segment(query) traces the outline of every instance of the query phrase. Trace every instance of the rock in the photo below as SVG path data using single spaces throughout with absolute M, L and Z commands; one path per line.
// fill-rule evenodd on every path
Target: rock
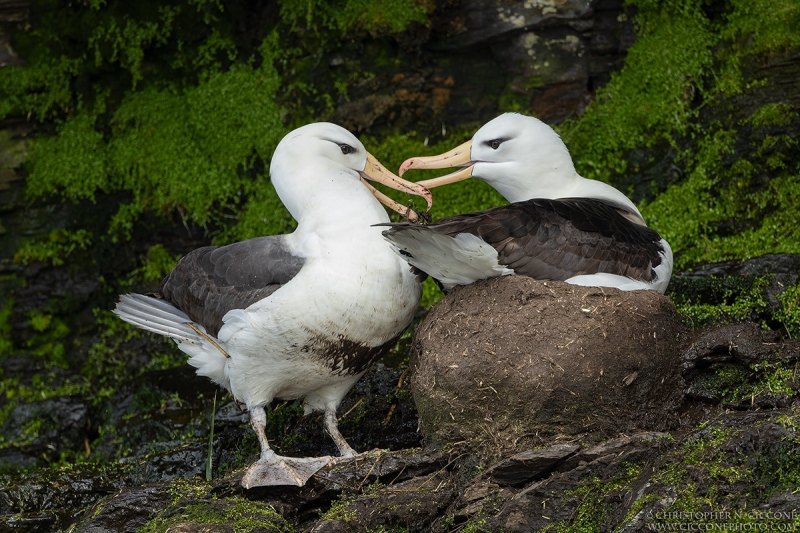
M 504 460 L 487 471 L 486 475 L 499 485 L 521 486 L 532 480 L 543 478 L 553 470 L 556 465 L 576 452 L 581 446 L 569 444 L 559 444 L 545 449 L 537 450 L 527 450 Z
M 88 407 L 82 398 L 75 396 L 64 396 L 26 404 L 20 404 L 13 408 L 5 420 L 1 429 L 4 440 L 15 444 L 15 448 L 0 455 L 0 464 L 19 460 L 18 464 L 31 464 L 45 453 L 51 453 L 72 449 L 83 448 L 88 426 Z
M 122 483 L 118 467 L 93 468 L 89 464 L 60 471 L 52 472 L 43 469 L 37 472 L 0 476 L 0 531 L 24 531 L 39 532 L 53 530 L 65 530 L 83 510 L 101 498 L 119 489 Z
M 637 450 L 647 449 L 653 444 L 663 440 L 670 440 L 670 434 L 659 432 L 641 432 L 636 434 L 609 440 L 581 451 L 568 458 L 563 464 L 558 466 L 557 471 L 569 471 L 583 464 L 595 461 L 608 462 L 622 458 L 633 462 L 639 458 L 635 457 Z
M 539 282 L 523 276 L 506 276 L 458 288 L 434 307 L 415 333 L 411 356 L 413 392 L 425 436 L 443 444 L 464 441 L 484 451 L 518 449 L 524 443 L 539 443 L 553 435 L 580 435 L 592 439 L 640 429 L 662 430 L 676 426 L 684 386 L 680 371 L 680 352 L 687 333 L 668 298 L 653 291 L 622 292 L 616 289 L 580 287 L 560 282 Z
M 375 490 L 360 496 L 335 511 L 340 520 L 325 520 L 310 530 L 316 532 L 364 532 L 385 531 L 394 526 L 401 525 L 408 531 L 422 531 L 456 498 L 456 492 L 451 473 L 446 470 L 440 470 L 432 474 L 418 477 L 387 487 L 379 487 Z
M 74 529 L 75 533 L 134 533 L 145 525 L 151 516 L 166 508 L 174 497 L 163 485 L 145 485 L 140 487 L 121 490 L 112 496 L 99 502 L 83 516 L 87 517 Z
M 800 341 L 793 339 L 781 341 L 779 332 L 761 329 L 759 325 L 749 322 L 743 322 L 699 331 L 695 339 L 682 356 L 682 368 L 688 386 L 685 392 L 688 398 L 739 410 L 787 407 L 797 399 L 800 388 L 800 380 L 792 369 L 800 358 Z M 776 372 L 780 374 L 781 387 L 764 382 L 777 377 Z
M 765 361 L 773 363 L 778 362 L 792 362 L 800 360 L 800 342 L 791 340 L 787 341 L 779 341 L 779 332 L 763 330 L 756 324 L 746 322 L 718 327 L 701 333 L 683 355 L 683 367 L 685 372 L 719 363 L 737 362 L 743 364 L 752 364 Z

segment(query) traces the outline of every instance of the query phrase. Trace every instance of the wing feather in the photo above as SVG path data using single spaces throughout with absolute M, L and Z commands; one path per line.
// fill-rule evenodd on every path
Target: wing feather
M 562 281 L 580 275 L 606 273 L 624 276 L 643 281 L 651 281 L 655 276 L 654 268 L 661 264 L 662 240 L 656 231 L 633 222 L 620 213 L 619 208 L 597 199 L 583 198 L 561 199 L 533 199 L 479 212 L 445 218 L 425 227 L 425 230 L 452 237 L 465 233 L 478 236 L 497 251 L 497 260 L 500 265 L 511 269 L 517 274 L 526 275 L 537 279 Z M 384 233 L 390 241 L 394 232 L 402 231 L 404 224 L 394 224 Z
M 304 259 L 293 255 L 287 250 L 283 236 L 268 236 L 248 240 L 221 247 L 205 247 L 194 250 L 181 259 L 173 270 L 162 282 L 161 293 L 166 300 L 185 313 L 194 321 L 204 326 L 209 335 L 216 336 L 223 324 L 222 318 L 231 309 L 243 309 L 272 294 L 296 275 L 304 265 Z

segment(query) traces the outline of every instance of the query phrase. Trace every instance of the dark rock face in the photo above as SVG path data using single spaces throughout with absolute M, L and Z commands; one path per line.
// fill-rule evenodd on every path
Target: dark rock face
M 666 429 L 677 426 L 677 409 L 682 401 L 683 380 L 680 374 L 680 352 L 687 333 L 668 299 L 653 291 L 627 291 L 581 287 L 559 282 L 540 282 L 521 276 L 506 276 L 459 288 L 434 307 L 415 333 L 412 351 L 412 389 L 426 436 L 441 443 L 468 441 L 483 449 L 509 450 L 526 441 L 540 443 L 555 435 L 593 435 L 596 439 L 638 429 Z
M 539 450 L 528 450 L 512 456 L 493 466 L 485 473 L 495 483 L 500 486 L 521 486 L 532 480 L 541 479 L 554 470 L 555 466 L 569 457 L 579 450 L 580 446 L 572 444 L 560 444 Z
M 518 1 L 497 3 L 467 0 L 458 3 L 446 3 L 432 15 L 432 28 L 407 42 L 401 42 L 403 71 L 386 71 L 379 62 L 374 65 L 370 50 L 361 50 L 360 68 L 378 73 L 374 79 L 350 87 L 349 99 L 338 103 L 332 120 L 354 131 L 374 131 L 384 126 L 409 127 L 433 136 L 445 125 L 449 126 L 488 121 L 504 111 L 523 109 L 552 124 L 581 113 L 592 99 L 596 89 L 609 81 L 611 74 L 621 68 L 627 49 L 633 44 L 635 35 L 631 16 L 620 0 Z M 342 64 L 339 50 L 328 60 L 331 65 Z

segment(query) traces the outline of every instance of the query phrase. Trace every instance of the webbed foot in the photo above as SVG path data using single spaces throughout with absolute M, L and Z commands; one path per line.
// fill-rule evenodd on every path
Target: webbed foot
M 248 468 L 241 482 L 243 487 L 247 489 L 260 486 L 278 486 L 282 485 L 303 486 L 312 475 L 330 463 L 332 458 L 328 456 L 309 458 L 297 458 L 280 456 L 271 451 Z

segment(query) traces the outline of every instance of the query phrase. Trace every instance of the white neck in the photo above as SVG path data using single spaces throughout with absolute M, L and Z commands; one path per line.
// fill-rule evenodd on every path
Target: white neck
M 640 212 L 629 198 L 611 185 L 595 180 L 583 178 L 570 168 L 562 169 L 554 168 L 550 170 L 539 169 L 535 180 L 531 180 L 527 173 L 519 175 L 519 179 L 515 179 L 516 175 L 510 173 L 501 175 L 501 179 L 491 179 L 488 175 L 484 180 L 494 188 L 507 200 L 512 203 L 524 201 L 535 198 L 557 199 L 574 197 L 593 198 L 605 201 L 642 219 Z M 503 164 L 492 165 L 499 170 Z

